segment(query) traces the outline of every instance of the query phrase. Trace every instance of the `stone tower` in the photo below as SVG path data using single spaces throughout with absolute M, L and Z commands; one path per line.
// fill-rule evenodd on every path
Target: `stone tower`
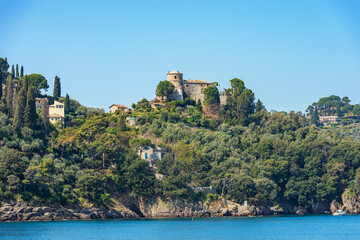
M 168 72 L 167 76 L 167 80 L 171 82 L 175 87 L 174 91 L 170 96 L 171 99 L 178 100 L 183 100 L 184 91 L 183 90 L 183 74 L 178 71 L 174 70 L 170 72 Z

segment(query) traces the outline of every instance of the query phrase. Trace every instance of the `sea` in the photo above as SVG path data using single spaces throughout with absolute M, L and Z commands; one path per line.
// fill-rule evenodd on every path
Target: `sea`
M 0 239 L 8 240 L 63 239 L 127 239 L 131 240 L 156 239 L 160 240 L 197 239 L 234 239 L 259 240 L 266 239 L 277 240 L 282 239 L 299 240 L 312 239 L 310 240 L 331 239 L 360 239 L 360 215 L 349 215 L 337 217 L 329 215 L 313 215 L 293 216 L 287 215 L 285 216 L 253 217 L 229 217 L 207 218 L 178 218 L 144 219 L 100 220 L 76 221 L 27 222 L 6 222 L 0 223 Z

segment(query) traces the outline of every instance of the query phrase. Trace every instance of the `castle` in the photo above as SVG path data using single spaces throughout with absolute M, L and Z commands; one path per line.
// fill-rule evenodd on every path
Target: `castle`
M 174 92 L 169 96 L 169 100 L 183 100 L 188 97 L 195 100 L 197 102 L 200 98 L 200 100 L 203 104 L 204 96 L 203 90 L 212 85 L 215 83 L 211 83 L 201 80 L 183 79 L 183 74 L 176 70 L 172 71 L 167 73 L 167 80 L 171 82 L 175 87 Z M 220 104 L 225 104 L 226 100 L 226 97 L 225 92 L 219 92 L 220 96 Z

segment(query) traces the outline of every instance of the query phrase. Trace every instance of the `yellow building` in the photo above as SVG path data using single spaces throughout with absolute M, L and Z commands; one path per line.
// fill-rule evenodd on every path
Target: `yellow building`
M 60 102 L 56 100 L 55 100 L 53 105 L 50 105 L 49 108 L 49 121 L 54 124 L 55 123 L 60 120 L 64 123 L 65 115 L 64 107 L 64 103 Z

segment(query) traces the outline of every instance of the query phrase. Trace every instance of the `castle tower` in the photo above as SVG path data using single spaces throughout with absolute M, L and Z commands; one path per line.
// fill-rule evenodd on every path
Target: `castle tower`
M 183 74 L 178 71 L 174 70 L 170 72 L 168 72 L 167 76 L 167 80 L 171 82 L 175 87 L 173 94 L 169 95 L 172 100 L 183 100 Z

